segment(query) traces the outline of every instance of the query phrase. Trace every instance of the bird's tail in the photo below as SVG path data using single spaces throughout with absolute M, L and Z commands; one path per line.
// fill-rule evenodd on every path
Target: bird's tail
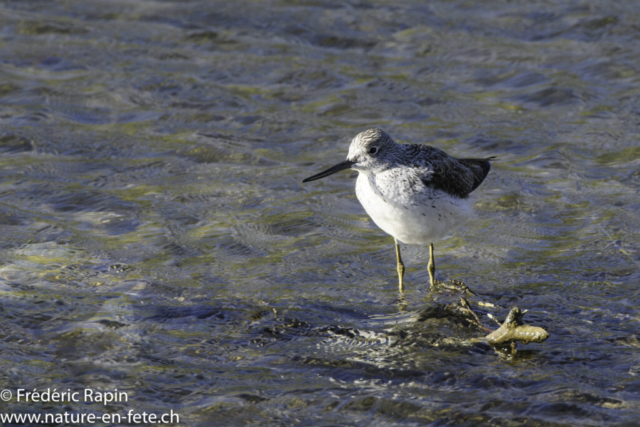
M 474 182 L 471 191 L 474 191 L 484 180 L 488 174 L 491 168 L 491 164 L 490 161 L 494 160 L 498 157 L 493 156 L 481 159 L 475 158 L 459 159 L 460 162 L 470 168 L 474 175 Z

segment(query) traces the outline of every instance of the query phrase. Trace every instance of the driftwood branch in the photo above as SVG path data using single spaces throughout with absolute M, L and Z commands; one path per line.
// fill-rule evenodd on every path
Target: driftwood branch
M 549 333 L 544 329 L 540 327 L 524 324 L 523 317 L 526 311 L 514 306 L 509 312 L 505 320 L 501 323 L 489 312 L 483 313 L 498 324 L 499 328 L 494 330 L 484 325 L 481 320 L 481 316 L 473 309 L 469 298 L 461 297 L 459 303 L 452 303 L 441 307 L 441 315 L 435 315 L 435 312 L 426 314 L 423 318 L 438 318 L 449 317 L 466 320 L 467 324 L 472 325 L 484 332 L 489 334 L 480 340 L 488 343 L 502 351 L 510 349 L 512 354 L 516 354 L 516 343 L 526 344 L 543 342 L 549 337 Z M 439 290 L 458 291 L 469 296 L 478 296 L 460 282 L 454 281 L 448 285 L 439 281 L 438 286 Z M 475 304 L 483 309 L 498 309 L 496 305 L 478 300 Z
M 507 317 L 500 327 L 485 337 L 488 343 L 495 345 L 504 345 L 513 342 L 519 342 L 523 344 L 538 343 L 545 341 L 549 336 L 548 332 L 542 328 L 524 324 L 522 318 L 526 310 L 522 311 L 517 307 L 512 308 Z

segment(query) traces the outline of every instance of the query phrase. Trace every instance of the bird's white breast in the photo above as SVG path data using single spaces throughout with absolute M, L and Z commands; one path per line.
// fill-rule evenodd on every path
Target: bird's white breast
M 446 237 L 451 230 L 464 222 L 473 215 L 472 202 L 469 198 L 462 199 L 440 190 L 435 190 L 420 182 L 415 183 L 399 169 L 375 174 L 360 171 L 356 184 L 356 195 L 361 204 L 377 226 L 403 243 L 416 244 L 432 243 Z

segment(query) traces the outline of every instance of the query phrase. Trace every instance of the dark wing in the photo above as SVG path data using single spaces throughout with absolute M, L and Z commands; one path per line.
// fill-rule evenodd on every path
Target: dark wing
M 415 166 L 428 167 L 433 173 L 423 179 L 424 184 L 433 188 L 437 188 L 450 194 L 464 199 L 481 184 L 488 174 L 490 170 L 490 160 L 496 157 L 490 157 L 482 159 L 458 159 L 451 156 L 437 148 L 424 145 L 413 145 L 410 151 L 414 154 L 413 158 L 417 161 Z

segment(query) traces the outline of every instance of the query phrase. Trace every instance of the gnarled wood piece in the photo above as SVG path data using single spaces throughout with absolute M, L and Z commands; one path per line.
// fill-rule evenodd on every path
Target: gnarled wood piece
M 537 343 L 545 341 L 549 336 L 548 332 L 542 328 L 524 324 L 522 320 L 524 313 L 518 307 L 514 307 L 509 313 L 507 317 L 500 327 L 500 328 L 485 337 L 488 343 L 499 346 L 517 342 L 524 344 L 532 343 L 533 342 Z

